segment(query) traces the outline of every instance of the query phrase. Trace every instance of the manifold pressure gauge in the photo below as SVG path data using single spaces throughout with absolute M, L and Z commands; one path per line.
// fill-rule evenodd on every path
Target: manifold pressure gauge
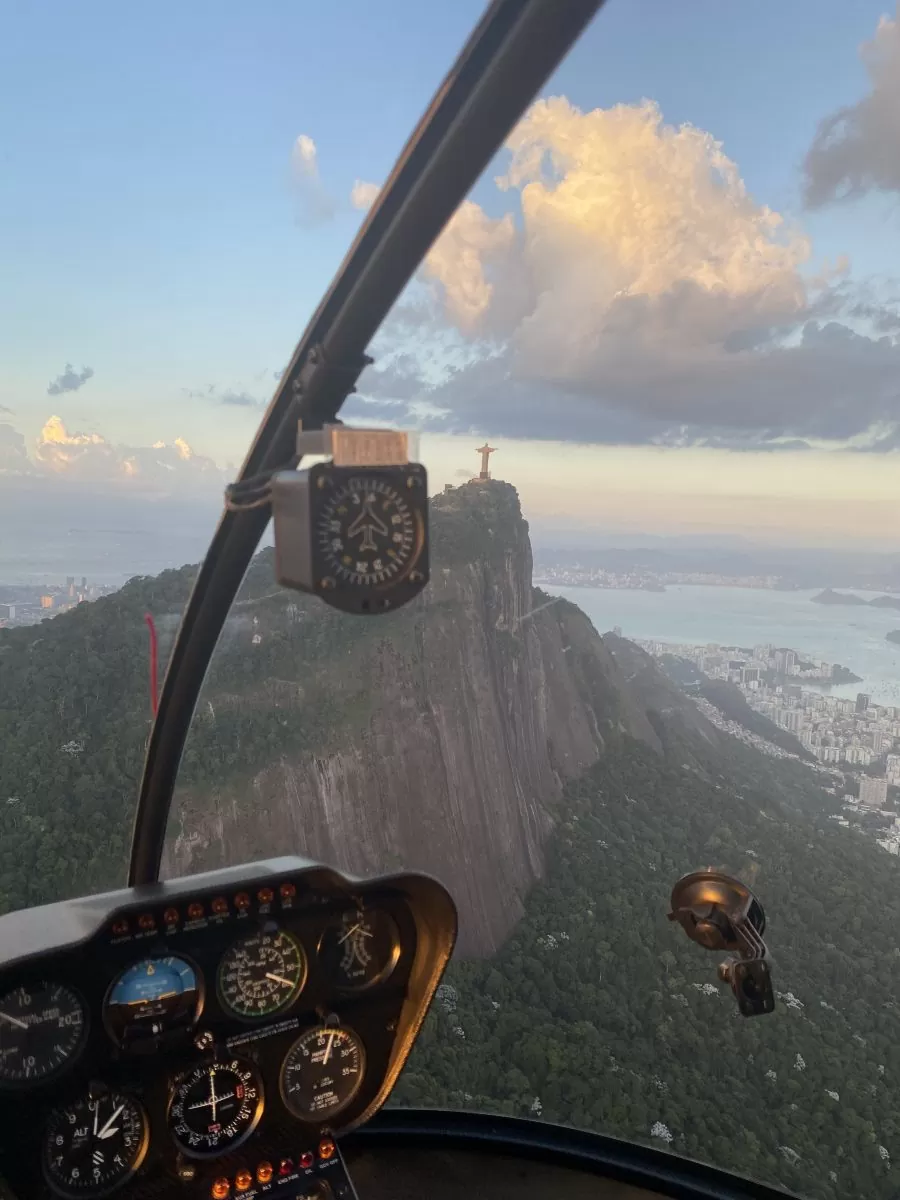
M 324 431 L 333 435 L 333 459 L 300 471 L 279 473 L 273 480 L 272 490 L 277 576 L 279 584 L 312 593 L 339 610 L 360 615 L 377 615 L 397 608 L 414 598 L 428 582 L 427 476 L 423 465 L 383 460 L 406 456 L 391 452 L 391 445 L 372 435 L 383 431 L 339 429 Z M 358 438 L 354 454 L 353 435 L 365 435 L 365 444 Z

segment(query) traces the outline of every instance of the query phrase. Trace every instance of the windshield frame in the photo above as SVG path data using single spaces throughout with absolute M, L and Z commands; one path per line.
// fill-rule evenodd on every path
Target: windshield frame
M 572 0 L 561 9 L 556 0 L 494 0 L 482 17 L 411 136 L 329 288 L 296 347 L 238 475 L 237 483 L 296 464 L 295 444 L 298 420 L 305 429 L 317 429 L 335 418 L 366 362 L 365 349 L 438 235 L 535 96 L 605 1 Z M 249 510 L 223 512 L 182 617 L 168 665 L 148 743 L 134 823 L 128 881 L 130 887 L 158 880 L 171 800 L 185 742 L 205 675 L 232 603 L 271 515 L 269 504 Z

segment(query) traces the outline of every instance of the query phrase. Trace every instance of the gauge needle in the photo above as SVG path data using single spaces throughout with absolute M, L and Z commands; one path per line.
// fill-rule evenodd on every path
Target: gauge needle
M 99 1100 L 93 1106 L 94 1114 L 93 1135 L 96 1139 L 98 1132 Z
M 328 1062 L 333 1045 L 335 1036 L 333 1032 L 329 1034 L 329 1039 L 323 1059 L 323 1065 Z
M 214 1095 L 209 1099 L 192 1104 L 188 1106 L 190 1110 L 193 1110 L 212 1106 L 213 1110 L 213 1117 L 215 1117 L 215 1107 L 216 1105 L 234 1097 L 234 1093 L 227 1093 L 221 1096 Z
M 372 937 L 372 932 L 361 928 L 362 924 L 361 921 L 345 932 L 343 936 L 339 938 L 338 943 L 339 945 L 344 943 L 349 937 L 358 932 L 360 937 Z
M 275 973 L 267 972 L 265 976 L 268 979 L 289 987 L 293 987 L 294 985 L 293 981 Z
M 102 1140 L 114 1135 L 118 1131 L 112 1127 L 114 1122 L 122 1112 L 125 1106 L 123 1103 L 116 1109 L 104 1125 L 97 1135 L 98 1139 Z
M 7 1021 L 17 1027 L 26 1030 L 29 1028 L 27 1023 L 4 1012 L 0 1011 L 0 1018 Z

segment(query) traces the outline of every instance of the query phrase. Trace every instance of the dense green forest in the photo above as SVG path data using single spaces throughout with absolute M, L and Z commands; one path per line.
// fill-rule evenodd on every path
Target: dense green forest
M 802 762 L 769 759 L 733 739 L 718 736 L 638 647 L 611 636 L 608 641 L 634 703 L 647 713 L 664 750 L 624 738 L 607 746 L 598 765 L 568 788 L 547 850 L 545 879 L 528 897 L 525 917 L 493 961 L 454 961 L 392 1102 L 481 1108 L 593 1128 L 708 1161 L 822 1200 L 848 1196 L 885 1200 L 900 1193 L 892 1163 L 900 1158 L 900 1009 L 895 987 L 900 975 L 900 865 L 866 837 L 828 820 L 837 804 Z M 0 911 L 119 886 L 124 880 L 134 805 L 149 728 L 146 611 L 153 612 L 163 636 L 162 663 L 196 571 L 189 567 L 128 583 L 120 592 L 29 629 L 0 630 Z M 364 656 L 391 639 L 415 656 L 424 613 L 420 603 L 375 622 L 353 621 L 274 585 L 270 551 L 255 558 L 215 656 L 185 754 L 178 792 L 203 804 L 203 786 L 239 781 L 279 754 L 321 753 L 364 730 L 378 698 L 367 685 Z M 709 864 L 737 874 L 755 886 L 767 910 L 778 1005 L 773 1015 L 745 1021 L 716 975 L 716 962 L 666 920 L 672 883 L 683 873 Z M 514 490 L 500 484 L 487 490 L 460 488 L 431 507 L 435 575 L 487 570 L 503 580 L 514 556 L 530 553 Z M 449 663 L 457 649 L 449 638 L 432 642 Z M 495 641 L 517 654 L 517 636 L 505 630 Z
M 188 566 L 152 577 L 134 577 L 119 591 L 31 627 L 0 629 L 0 912 L 124 885 L 134 812 L 150 724 L 146 612 L 153 614 L 160 632 L 160 676 L 164 670 L 173 635 L 199 568 Z M 213 658 L 183 756 L 171 832 L 176 832 L 179 818 L 203 806 L 208 790 L 226 782 L 236 789 L 277 756 L 327 752 L 363 730 L 378 697 L 368 685 L 364 658 L 390 639 L 414 653 L 424 608 L 420 601 L 374 622 L 350 618 L 274 583 L 273 552 L 267 548 L 254 557 Z M 508 555 L 529 553 L 527 531 L 514 487 L 497 481 L 488 488 L 458 488 L 431 501 L 431 550 L 434 572 L 500 566 Z M 432 620 L 441 608 L 432 600 L 428 612 Z
M 642 744 L 626 740 L 568 792 L 568 813 L 551 840 L 546 878 L 528 899 L 526 916 L 493 962 L 454 962 L 392 1102 L 479 1108 L 587 1127 L 714 1163 L 812 1197 L 895 1197 L 898 1187 L 891 1161 L 900 1156 L 900 1015 L 896 987 L 900 973 L 898 864 L 864 837 L 826 820 L 830 798 L 816 789 L 802 765 L 775 763 L 735 742 L 724 760 L 701 761 L 696 746 L 683 756 L 659 757 Z M 716 977 L 717 957 L 698 948 L 667 917 L 671 885 L 683 873 L 710 864 L 750 880 L 766 906 L 773 975 L 779 998 L 775 1014 L 752 1019 L 740 1018 L 730 992 Z M 798 793 L 804 795 L 808 816 L 794 808 Z

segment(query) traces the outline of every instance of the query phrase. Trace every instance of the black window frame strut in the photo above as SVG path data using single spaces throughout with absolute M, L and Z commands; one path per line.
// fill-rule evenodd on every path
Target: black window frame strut
M 335 277 L 297 345 L 238 475 L 239 483 L 293 463 L 297 420 L 310 430 L 334 419 L 352 386 L 354 371 L 345 368 L 361 365 L 366 348 L 429 249 L 527 107 L 600 8 L 605 0 L 492 0 L 407 143 Z M 269 506 L 223 512 L 188 600 L 170 657 L 148 743 L 134 824 L 128 882 L 131 887 L 157 881 L 175 782 L 194 710 L 221 630 L 270 517 Z M 315 355 L 325 369 L 309 372 Z

